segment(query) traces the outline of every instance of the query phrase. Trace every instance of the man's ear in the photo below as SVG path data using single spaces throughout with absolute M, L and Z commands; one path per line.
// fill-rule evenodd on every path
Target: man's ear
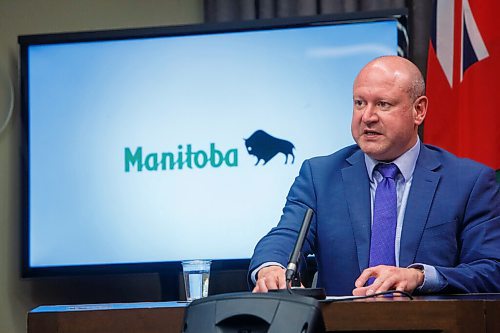
M 416 99 L 413 105 L 414 118 L 415 124 L 417 126 L 421 124 L 425 118 L 427 110 L 428 104 L 428 98 L 425 96 L 420 96 L 420 97 Z

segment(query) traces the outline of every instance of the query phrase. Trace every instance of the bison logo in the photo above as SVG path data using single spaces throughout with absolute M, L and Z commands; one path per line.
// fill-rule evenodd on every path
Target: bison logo
M 249 154 L 257 157 L 257 161 L 255 165 L 259 164 L 260 160 L 264 160 L 263 166 L 264 165 L 275 156 L 279 153 L 283 153 L 285 156 L 285 165 L 288 161 L 288 155 L 292 155 L 292 165 L 294 162 L 295 157 L 293 153 L 294 146 L 291 142 L 281 139 L 276 138 L 262 130 L 256 130 L 248 139 L 244 139 L 247 150 Z

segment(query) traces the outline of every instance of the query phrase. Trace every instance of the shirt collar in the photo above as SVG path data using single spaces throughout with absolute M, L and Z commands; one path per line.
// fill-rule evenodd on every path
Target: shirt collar
M 415 145 L 396 159 L 391 162 L 396 164 L 400 171 L 405 181 L 408 181 L 411 177 L 415 168 L 416 163 L 420 150 L 420 141 L 417 136 L 417 141 Z M 366 154 L 364 154 L 365 158 L 365 162 L 370 181 L 370 182 L 374 182 L 373 177 L 373 170 L 380 161 L 376 160 L 372 158 Z

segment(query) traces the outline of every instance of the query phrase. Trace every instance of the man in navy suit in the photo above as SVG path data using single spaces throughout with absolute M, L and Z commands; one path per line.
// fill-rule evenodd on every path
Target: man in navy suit
M 428 102 L 422 75 L 416 66 L 404 58 L 389 56 L 378 58 L 367 64 L 356 77 L 353 87 L 353 112 L 351 129 L 356 145 L 347 147 L 329 156 L 315 158 L 305 161 L 288 195 L 280 222 L 257 244 L 250 266 L 250 279 L 256 293 L 286 287 L 284 271 L 307 208 L 312 208 L 315 212 L 303 250 L 304 254 L 314 253 L 318 264 L 318 286 L 324 287 L 328 295 L 366 295 L 389 290 L 425 293 L 441 293 L 500 292 L 500 196 L 493 169 L 470 160 L 459 158 L 439 148 L 422 144 L 418 137 L 417 129 L 425 118 Z M 389 247 L 393 254 L 392 264 L 370 266 L 371 259 L 370 246 L 373 238 L 372 230 L 375 195 L 379 182 L 384 178 L 378 170 L 377 163 L 394 163 L 398 170 L 393 182 L 397 191 L 397 210 L 394 214 L 394 236 Z

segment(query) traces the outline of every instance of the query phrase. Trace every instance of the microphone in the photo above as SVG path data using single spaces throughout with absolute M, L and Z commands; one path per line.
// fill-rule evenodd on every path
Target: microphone
M 290 285 L 293 280 L 297 279 L 297 275 L 298 263 L 305 238 L 306 238 L 310 225 L 314 212 L 311 208 L 308 207 L 303 220 L 294 248 L 290 256 L 289 262 L 285 274 L 286 280 L 287 290 L 292 293 L 304 296 L 311 297 L 318 299 L 325 299 L 326 297 L 325 290 L 322 288 L 291 288 Z
M 311 208 L 308 208 L 305 214 L 294 248 L 290 256 L 289 262 L 287 266 L 286 273 L 285 272 L 287 286 L 296 276 L 297 274 L 298 263 L 301 252 L 305 238 L 307 235 L 314 212 Z

